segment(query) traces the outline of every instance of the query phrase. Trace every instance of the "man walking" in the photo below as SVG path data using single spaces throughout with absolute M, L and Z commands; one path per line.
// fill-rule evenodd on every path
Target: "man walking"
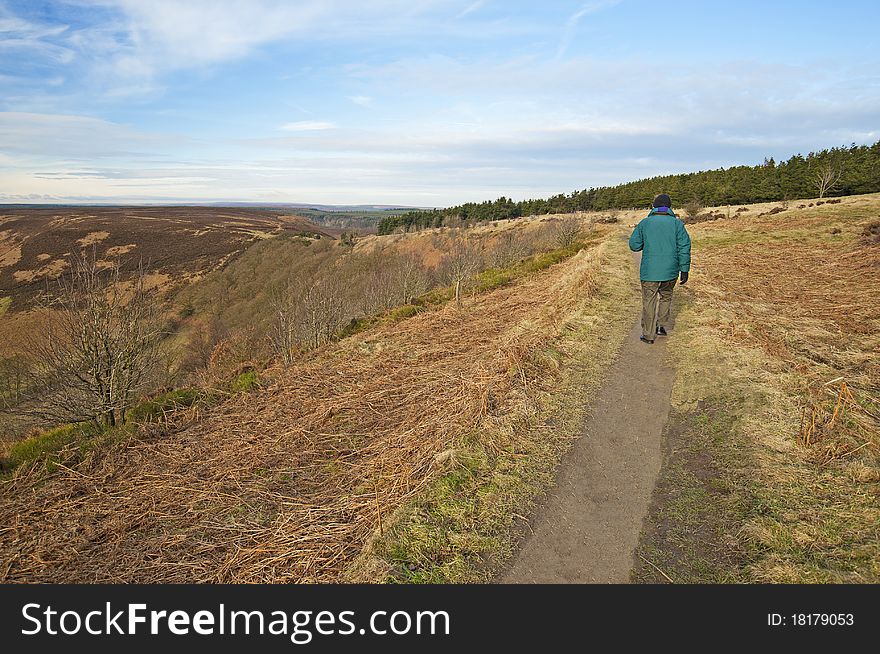
M 664 193 L 655 197 L 652 210 L 635 228 L 629 240 L 629 246 L 632 251 L 642 251 L 640 274 L 643 306 L 642 315 L 642 333 L 640 340 L 650 344 L 654 343 L 656 335 L 667 335 L 666 327 L 669 321 L 673 289 L 679 276 L 682 286 L 687 282 L 689 273 L 691 241 L 682 221 L 672 212 L 670 196 Z M 656 308 L 659 294 L 659 316 Z

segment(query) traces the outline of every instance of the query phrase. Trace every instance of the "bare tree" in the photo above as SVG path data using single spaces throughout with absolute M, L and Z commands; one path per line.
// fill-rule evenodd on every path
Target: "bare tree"
M 111 426 L 124 422 L 126 411 L 148 382 L 157 358 L 157 347 L 160 335 L 155 304 L 145 289 L 143 268 L 138 270 L 133 280 L 123 280 L 119 263 L 103 270 L 93 258 L 84 257 L 74 259 L 69 273 L 59 278 L 55 294 L 43 300 L 42 308 L 46 316 L 46 327 L 29 343 L 30 365 L 24 393 L 16 409 L 19 413 L 53 421 L 77 421 L 92 420 Z
M 0 359 L 0 407 L 9 408 L 18 405 L 25 396 L 29 375 L 29 366 L 25 357 L 19 353 L 12 356 Z
M 456 306 L 460 307 L 464 288 L 472 276 L 478 272 L 482 261 L 482 249 L 464 236 L 456 235 L 439 244 L 440 248 L 447 251 L 440 264 L 440 270 L 447 283 L 453 285 Z
M 824 197 L 826 193 L 830 192 L 836 189 L 840 181 L 842 174 L 841 170 L 829 163 L 822 167 L 816 175 L 814 184 L 819 194 L 820 199 Z
M 318 273 L 306 282 L 301 294 L 300 326 L 304 339 L 310 346 L 317 348 L 323 343 L 329 342 L 343 326 L 348 306 L 340 277 L 334 269 Z
M 274 354 L 279 357 L 285 365 L 290 365 L 293 360 L 293 354 L 298 343 L 299 312 L 301 305 L 298 291 L 289 280 L 285 287 L 272 293 L 270 300 L 270 304 L 272 315 L 268 336 Z
M 571 245 L 580 238 L 583 228 L 581 221 L 577 216 L 567 216 L 553 224 L 552 232 L 554 240 L 556 243 L 557 247 L 567 247 Z
M 531 249 L 524 235 L 519 232 L 512 229 L 507 229 L 500 234 L 492 251 L 492 264 L 496 267 L 506 267 L 524 258 L 529 255 Z
M 351 305 L 366 316 L 374 315 L 394 306 L 396 302 L 394 286 L 389 262 L 394 260 L 390 250 L 383 247 L 368 253 L 356 253 L 348 256 L 345 261 L 341 273 L 348 282 L 348 294 Z
M 431 282 L 430 273 L 419 256 L 413 253 L 400 253 L 395 256 L 391 270 L 391 277 L 399 304 L 408 304 L 412 298 L 425 292 L 430 288 Z

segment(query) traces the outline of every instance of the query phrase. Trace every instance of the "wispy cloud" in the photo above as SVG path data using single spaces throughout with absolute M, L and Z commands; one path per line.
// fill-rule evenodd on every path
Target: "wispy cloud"
M 620 4 L 621 0 L 598 0 L 584 5 L 569 17 L 564 26 L 556 54 L 556 59 L 562 59 L 570 46 L 575 34 L 579 22 L 583 17 Z
M 0 6 L 0 52 L 21 51 L 26 52 L 30 55 L 60 63 L 68 63 L 73 59 L 74 53 L 70 48 L 58 42 L 58 38 L 70 29 L 67 25 L 48 25 L 23 19 L 9 14 Z
M 456 15 L 456 19 L 460 19 L 481 9 L 485 4 L 485 0 L 477 0 L 464 8 L 460 13 Z
M 307 121 L 296 121 L 283 124 L 279 129 L 286 131 L 298 132 L 299 131 L 319 131 L 332 129 L 335 127 L 335 123 L 324 121 Z
M 19 153 L 58 160 L 80 160 L 122 157 L 135 159 L 155 157 L 175 142 L 182 146 L 188 139 L 177 136 L 148 133 L 105 120 L 74 115 L 29 113 L 23 112 L 0 112 L 0 151 Z

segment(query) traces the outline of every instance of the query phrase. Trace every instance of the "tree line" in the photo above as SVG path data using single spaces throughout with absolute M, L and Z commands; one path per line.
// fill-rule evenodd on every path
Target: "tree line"
M 805 156 L 799 153 L 780 163 L 769 157 L 756 166 L 738 166 L 699 172 L 652 177 L 618 185 L 593 188 L 556 195 L 546 199 L 532 199 L 516 202 L 506 197 L 479 203 L 468 203 L 443 209 L 415 211 L 383 217 L 378 226 L 379 234 L 508 219 L 534 215 L 648 207 L 655 195 L 661 192 L 669 193 L 679 205 L 695 200 L 705 206 L 715 206 L 787 200 L 801 198 L 848 195 L 880 192 L 880 141 L 871 145 L 856 145 L 837 147 L 809 153 Z

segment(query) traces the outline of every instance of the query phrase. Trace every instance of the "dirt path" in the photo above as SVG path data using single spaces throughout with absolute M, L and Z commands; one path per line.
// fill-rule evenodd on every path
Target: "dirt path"
M 636 322 L 593 406 L 582 435 L 562 462 L 556 484 L 532 520 L 531 531 L 508 570 L 499 578 L 502 583 L 624 583 L 628 581 L 642 524 L 662 462 L 662 431 L 669 412 L 674 370 L 665 364 L 665 339 L 660 338 L 651 346 L 639 341 L 640 325 Z

